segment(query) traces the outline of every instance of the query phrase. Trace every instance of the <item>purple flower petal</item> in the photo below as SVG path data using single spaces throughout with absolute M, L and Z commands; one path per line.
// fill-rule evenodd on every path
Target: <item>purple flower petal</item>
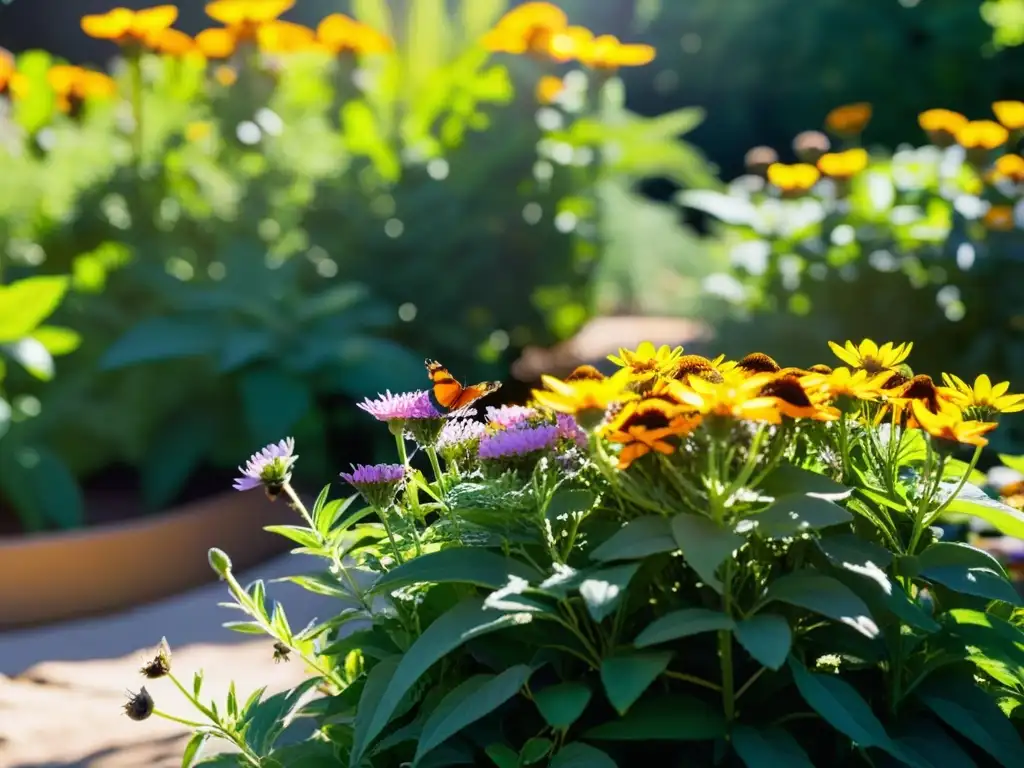
M 558 438 L 558 427 L 550 425 L 530 427 L 499 431 L 482 437 L 479 449 L 479 455 L 481 459 L 496 459 L 512 456 L 520 456 L 551 447 Z
M 373 400 L 366 399 L 357 406 L 378 420 L 386 422 L 411 419 L 440 418 L 443 414 L 439 413 L 430 399 L 429 391 L 422 391 L 393 394 L 388 391 Z
M 291 467 L 299 456 L 293 454 L 296 443 L 291 436 L 276 443 L 270 444 L 252 455 L 244 468 L 240 466 L 238 469 L 243 475 L 236 479 L 233 486 L 237 491 L 250 490 L 268 483 L 280 484 L 288 481 Z

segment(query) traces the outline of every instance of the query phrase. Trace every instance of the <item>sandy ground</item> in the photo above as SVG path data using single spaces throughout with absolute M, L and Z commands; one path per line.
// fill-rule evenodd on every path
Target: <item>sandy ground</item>
M 264 684 L 271 693 L 295 685 L 304 677 L 301 663 L 274 663 L 272 643 L 256 636 L 237 634 L 221 627 L 223 621 L 234 620 L 238 613 L 216 605 L 228 599 L 225 585 L 214 583 L 183 595 L 113 616 L 29 630 L 0 632 L 0 768 L 178 768 L 188 733 L 186 727 L 158 718 L 133 723 L 122 712 L 126 689 L 136 690 L 145 681 L 159 708 L 180 717 L 200 719 L 169 680 L 144 681 L 138 670 L 164 635 L 172 646 L 174 674 L 188 686 L 196 669 L 205 670 L 204 698 L 224 702 L 229 683 L 234 679 L 240 699 Z M 268 585 L 268 595 L 285 603 L 291 625 L 300 627 L 314 617 L 327 617 L 337 610 L 337 602 L 284 583 Z M 256 578 L 269 579 L 314 570 L 312 558 L 286 555 L 239 577 L 243 583 Z

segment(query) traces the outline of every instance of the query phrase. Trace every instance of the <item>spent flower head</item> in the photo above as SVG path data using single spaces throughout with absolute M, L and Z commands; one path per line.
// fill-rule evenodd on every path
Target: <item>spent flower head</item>
M 141 668 L 140 671 L 147 679 L 158 679 L 169 674 L 171 670 L 171 651 L 168 643 L 166 637 L 161 639 L 154 657 Z
M 406 467 L 400 464 L 378 464 L 376 465 L 355 465 L 350 473 L 341 472 L 340 476 L 359 491 L 368 504 L 377 509 L 384 509 L 390 506 L 405 476 Z
M 144 686 L 140 688 L 139 693 L 135 694 L 128 692 L 128 701 L 123 705 L 123 709 L 126 715 L 131 719 L 135 721 L 142 721 L 148 719 L 153 713 L 155 709 L 155 703 L 152 697 Z
M 290 482 L 292 467 L 299 456 L 293 454 L 295 443 L 293 437 L 288 437 L 276 443 L 271 444 L 251 456 L 245 467 L 238 467 L 243 476 L 235 479 L 234 490 L 244 491 L 263 486 L 268 496 L 272 500 L 280 493 L 285 485 Z

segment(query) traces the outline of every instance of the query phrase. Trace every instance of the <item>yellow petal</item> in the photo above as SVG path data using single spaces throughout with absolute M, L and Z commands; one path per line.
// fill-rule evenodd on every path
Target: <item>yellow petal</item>
M 138 11 L 134 16 L 132 31 L 140 36 L 160 30 L 169 28 L 178 19 L 178 8 L 172 5 L 162 5 Z
M 105 14 L 99 15 L 85 15 L 80 22 L 83 32 L 90 37 L 101 39 L 115 40 L 127 34 L 131 28 L 134 16 L 133 12 L 125 8 L 115 8 Z
M 980 374 L 975 381 L 974 391 L 978 401 L 987 400 L 991 393 L 992 390 L 990 378 L 985 374 Z
M 209 59 L 222 59 L 230 57 L 234 53 L 237 43 L 236 35 L 229 28 L 211 28 L 200 32 L 195 38 L 195 42 L 200 51 Z

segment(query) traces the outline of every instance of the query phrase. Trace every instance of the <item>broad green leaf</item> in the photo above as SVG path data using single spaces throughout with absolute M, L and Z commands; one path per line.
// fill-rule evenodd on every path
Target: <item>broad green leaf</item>
M 183 752 L 181 764 L 182 768 L 192 768 L 194 762 L 199 756 L 202 749 L 211 734 L 202 732 L 195 732 L 187 743 Z
M 417 765 L 428 752 L 441 744 L 467 726 L 492 712 L 517 694 L 529 678 L 533 670 L 528 665 L 516 665 L 497 675 L 477 675 L 468 679 L 448 693 L 431 713 L 424 724 L 419 739 L 413 765 Z
M 792 537 L 810 531 L 850 522 L 854 518 L 851 514 L 833 502 L 821 497 L 803 494 L 790 494 L 779 498 L 765 509 L 743 520 L 740 525 L 750 527 L 763 537 L 769 539 L 780 539 Z
M 672 534 L 672 529 L 668 519 L 658 516 L 647 516 L 635 519 L 629 522 L 595 549 L 591 554 L 592 559 L 602 562 L 622 560 L 642 559 L 651 555 L 672 552 L 679 548 Z
M 776 580 L 770 585 L 765 597 L 766 602 L 774 600 L 805 608 L 845 624 L 870 638 L 877 636 L 879 631 L 864 602 L 850 589 L 835 579 L 813 571 L 805 570 L 785 575 Z
M 241 378 L 240 385 L 241 399 L 249 433 L 255 444 L 263 445 L 278 441 L 285 437 L 313 406 L 311 392 L 305 382 L 278 369 L 267 367 L 248 371 Z
M 766 477 L 760 489 L 763 493 L 777 499 L 792 494 L 800 494 L 815 496 L 833 501 L 838 501 L 846 498 L 852 493 L 851 489 L 836 482 L 821 474 L 784 463 Z
M 596 495 L 591 491 L 575 489 L 563 489 L 555 493 L 550 502 L 546 511 L 547 520 L 570 523 L 574 519 L 590 511 L 596 499 Z
M 926 715 L 922 713 L 906 726 L 898 728 L 893 732 L 893 738 L 900 748 L 916 759 L 921 768 L 977 768 L 976 763 L 966 754 L 958 743 L 940 726 Z
M 372 592 L 390 591 L 416 583 L 466 583 L 497 590 L 507 584 L 511 575 L 532 582 L 538 581 L 543 577 L 535 568 L 520 561 L 481 548 L 467 547 L 451 547 L 422 555 L 380 576 L 371 587 Z
M 638 131 L 646 140 L 663 140 L 677 138 L 697 128 L 705 120 L 705 111 L 698 107 L 685 107 L 658 115 L 655 117 L 644 119 L 640 125 Z
M 26 522 L 36 520 L 42 523 L 49 523 L 63 529 L 79 528 L 83 523 L 85 512 L 84 500 L 81 489 L 72 471 L 58 454 L 48 448 L 39 446 L 20 450 L 14 454 L 12 465 L 17 468 L 19 485 L 25 492 L 18 497 L 18 508 Z M 22 509 L 23 504 L 30 508 Z
M 737 725 L 732 732 L 732 743 L 736 752 L 748 768 L 814 768 L 807 754 L 795 739 L 781 727 L 765 727 L 757 728 L 746 725 Z
M 716 575 L 717 568 L 743 544 L 743 537 L 720 526 L 708 518 L 689 514 L 680 514 L 671 519 L 671 529 L 677 545 L 683 552 L 686 562 L 695 570 L 702 580 L 720 593 L 723 585 Z
M 824 537 L 817 541 L 817 545 L 828 558 L 835 564 L 841 567 L 848 563 L 856 564 L 873 563 L 883 569 L 889 566 L 893 560 L 893 555 L 883 547 L 864 540 L 852 534 L 843 534 Z
M 583 738 L 597 740 L 626 741 L 650 741 L 654 740 L 677 741 L 713 740 L 725 736 L 727 730 L 725 721 L 720 709 L 691 696 L 678 694 L 644 698 L 624 716 L 592 728 L 583 734 Z
M 216 436 L 215 423 L 201 412 L 174 419 L 155 436 L 140 469 L 143 496 L 151 510 L 161 509 L 168 504 L 177 496 L 192 473 L 209 450 Z
M 501 743 L 489 745 L 484 751 L 497 768 L 518 768 L 519 762 L 519 756 L 517 752 L 507 745 Z
M 977 517 L 989 523 L 1005 535 L 1017 538 L 1024 538 L 1024 511 L 1018 510 L 988 496 L 984 491 L 968 483 L 960 492 L 955 499 L 950 502 L 945 511 L 952 514 L 963 514 Z M 947 492 L 953 492 L 948 487 Z
M 975 485 L 984 485 L 987 479 L 986 474 L 976 469 L 971 469 L 968 463 L 958 459 L 948 457 L 943 465 L 943 479 L 947 479 L 958 484 L 965 474 L 969 473 L 967 481 Z
M 47 318 L 55 311 L 63 298 L 68 287 L 68 278 L 64 276 L 35 276 L 22 279 L 5 286 L 0 285 L 0 343 L 16 342 L 30 335 Z
M 836 675 L 811 673 L 798 661 L 791 656 L 789 663 L 797 688 L 807 704 L 827 722 L 861 747 L 877 747 L 892 753 L 897 751 L 885 729 L 870 707 L 853 686 Z
M 1003 454 L 999 454 L 999 460 L 1003 465 L 1024 475 L 1024 455 L 1018 456 L 1014 456 Z
M 605 691 L 610 702 L 621 715 L 625 714 L 630 708 L 667 667 L 673 656 L 671 651 L 634 653 L 606 658 L 602 663 L 600 672 Z
M 1019 666 L 1024 667 L 1024 630 L 993 614 L 967 609 L 953 609 L 940 617 L 948 632 L 966 645 L 972 645 L 984 650 L 990 656 L 1002 655 Z
M 444 63 L 448 52 L 448 13 L 444 0 L 418 0 L 409 6 L 403 64 L 406 70 L 405 83 L 410 100 L 415 99 L 430 83 Z
M 596 748 L 581 742 L 573 742 L 564 746 L 551 760 L 549 768 L 618 768 L 617 764 L 604 752 Z
M 309 549 L 319 549 L 320 543 L 314 533 L 307 528 L 299 526 L 287 525 L 271 525 L 269 526 L 264 526 L 264 530 L 269 532 L 278 534 L 287 538 Z
M 146 362 L 209 354 L 215 350 L 216 340 L 209 327 L 202 323 L 157 317 L 141 321 L 115 341 L 106 351 L 99 364 L 105 370 L 114 370 Z
M 701 633 L 722 630 L 732 630 L 736 623 L 724 613 L 702 608 L 690 608 L 670 612 L 652 622 L 634 639 L 634 646 L 641 648 Z
M 630 563 L 603 569 L 587 577 L 580 583 L 579 592 L 591 617 L 597 622 L 601 621 L 613 612 L 619 604 L 621 598 L 628 586 L 629 582 L 639 568 L 639 563 Z
M 349 589 L 343 585 L 336 576 L 326 569 L 322 571 L 284 577 L 271 580 L 275 582 L 288 582 L 293 583 L 312 593 L 349 600 L 353 597 Z
M 320 683 L 320 677 L 311 677 L 290 690 L 281 692 L 263 700 L 252 709 L 245 732 L 245 742 L 258 754 L 266 754 L 271 748 L 278 737 L 298 713 L 306 695 Z
M 1006 768 L 1019 766 L 1024 755 L 1024 743 L 1013 725 L 1000 709 L 991 695 L 968 678 L 954 678 L 950 676 L 929 679 L 917 689 L 917 697 L 954 731 L 969 739 L 987 752 Z
M 786 619 L 778 614 L 761 613 L 736 623 L 734 635 L 738 641 L 756 661 L 773 670 L 779 670 L 785 662 L 792 645 L 792 632 Z
M 580 717 L 590 701 L 592 693 L 589 687 L 581 682 L 571 681 L 553 685 L 534 692 L 533 699 L 535 704 L 547 723 L 556 730 L 566 730 Z
M 352 751 L 359 747 L 363 753 L 369 744 L 382 729 L 377 728 L 375 733 L 368 735 L 375 722 L 383 700 L 383 696 L 391 683 L 402 659 L 402 655 L 393 655 L 382 659 L 369 670 L 355 712 L 352 737 Z M 361 764 L 362 755 L 356 756 L 354 750 L 350 756 L 350 768 L 358 768 Z M 384 714 L 389 719 L 391 712 Z
M 550 739 L 538 737 L 535 737 L 528 740 L 524 745 L 519 756 L 519 764 L 523 766 L 533 765 L 537 763 L 549 754 L 554 744 Z
M 352 749 L 350 766 L 357 768 L 367 748 L 386 726 L 408 691 L 433 664 L 468 641 L 492 632 L 529 621 L 529 614 L 513 614 L 497 615 L 484 609 L 482 600 L 470 599 L 458 604 L 432 623 L 403 655 L 399 664 L 362 731 L 357 731 Z
M 1005 575 L 1002 567 L 992 555 L 964 543 L 938 542 L 931 545 L 918 555 L 919 575 L 927 580 L 935 582 L 955 591 L 984 598 L 999 600 L 1020 606 L 1024 601 Z
M 36 328 L 32 333 L 32 338 L 41 344 L 51 355 L 56 356 L 68 354 L 74 351 L 80 346 L 82 339 L 80 334 L 72 329 L 58 326 L 44 325 Z

